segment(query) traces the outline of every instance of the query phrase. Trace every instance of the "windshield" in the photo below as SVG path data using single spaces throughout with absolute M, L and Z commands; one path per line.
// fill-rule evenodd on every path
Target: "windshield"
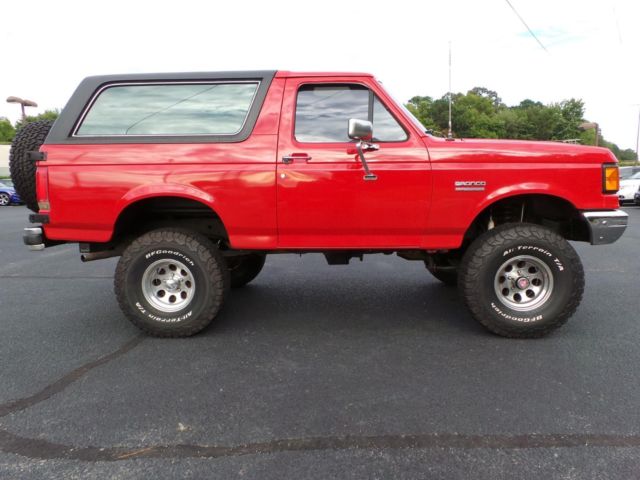
M 400 107 L 405 114 L 412 122 L 421 132 L 428 133 L 424 125 L 412 114 L 410 110 L 408 110 L 403 102 L 398 101 L 398 98 L 394 95 L 385 87 L 383 87 L 386 93 L 388 94 L 398 107 Z M 382 82 L 378 80 L 378 83 L 383 86 Z
M 628 178 L 630 179 L 640 179 L 640 172 L 636 172 L 636 173 L 632 175 L 632 176 Z

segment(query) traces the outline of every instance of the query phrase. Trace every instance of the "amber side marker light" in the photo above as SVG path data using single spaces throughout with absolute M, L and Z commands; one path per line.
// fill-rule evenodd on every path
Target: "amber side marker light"
M 618 164 L 603 164 L 603 193 L 615 193 L 619 190 L 619 186 L 620 182 Z

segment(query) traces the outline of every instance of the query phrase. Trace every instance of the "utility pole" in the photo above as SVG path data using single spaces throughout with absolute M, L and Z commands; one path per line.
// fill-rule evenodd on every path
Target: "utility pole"
M 449 81 L 448 104 L 448 132 L 447 139 L 453 139 L 452 132 L 452 108 L 451 85 L 451 41 L 449 41 L 449 54 L 448 58 L 449 70 Z

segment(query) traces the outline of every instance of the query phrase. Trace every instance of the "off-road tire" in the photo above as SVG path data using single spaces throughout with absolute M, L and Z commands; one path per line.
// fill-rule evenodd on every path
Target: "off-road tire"
M 44 120 L 26 124 L 18 131 L 11 145 L 9 160 L 10 174 L 16 190 L 21 199 L 29 209 L 37 213 L 39 209 L 37 201 L 36 184 L 36 165 L 34 161 L 27 158 L 27 152 L 34 151 L 38 151 L 40 147 L 44 142 L 53 124 L 52 121 Z
M 244 286 L 256 278 L 263 268 L 265 263 L 266 256 L 263 254 L 248 254 L 246 255 L 225 257 L 226 259 L 229 271 L 231 288 L 239 288 Z
M 187 230 L 166 228 L 150 231 L 137 238 L 125 250 L 117 265 L 114 280 L 115 293 L 121 309 L 131 322 L 140 329 L 151 335 L 161 337 L 184 337 L 194 335 L 208 326 L 219 312 L 229 286 L 229 275 L 225 261 L 214 244 L 206 237 L 198 233 Z M 177 262 L 187 266 L 193 280 L 194 290 L 193 299 L 180 311 L 168 312 L 158 309 L 145 296 L 143 282 L 145 274 L 154 263 L 160 261 Z
M 581 262 L 573 247 L 562 237 L 550 229 L 539 225 L 522 223 L 518 224 L 511 223 L 499 226 L 478 237 L 466 251 L 459 269 L 459 289 L 462 297 L 474 318 L 491 331 L 502 336 L 514 338 L 534 338 L 543 336 L 563 325 L 576 310 L 581 300 L 584 289 L 584 274 Z M 512 309 L 499 298 L 499 282 L 504 278 L 499 272 L 501 267 L 511 259 L 515 261 L 527 257 L 531 258 L 549 272 L 548 278 L 552 279 L 551 288 L 545 300 L 538 306 L 532 305 L 531 310 L 521 311 Z M 513 275 L 520 275 L 519 271 Z

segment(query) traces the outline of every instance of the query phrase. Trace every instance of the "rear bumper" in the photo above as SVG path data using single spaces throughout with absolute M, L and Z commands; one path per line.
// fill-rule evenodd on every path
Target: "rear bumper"
M 45 235 L 43 229 L 40 227 L 30 227 L 24 229 L 23 234 L 23 241 L 26 246 L 28 246 L 29 250 L 36 251 L 43 250 L 45 247 Z
M 613 243 L 620 238 L 626 229 L 628 222 L 628 214 L 621 210 L 611 210 L 607 211 L 585 211 L 581 213 L 589 226 L 590 242 L 593 245 L 600 245 Z
M 31 251 L 40 251 L 47 247 L 50 247 L 62 244 L 67 242 L 48 239 L 42 225 L 38 226 L 30 227 L 23 229 L 23 242 Z M 49 223 L 49 217 L 45 214 L 31 214 L 30 219 L 31 223 L 40 222 L 44 225 Z

